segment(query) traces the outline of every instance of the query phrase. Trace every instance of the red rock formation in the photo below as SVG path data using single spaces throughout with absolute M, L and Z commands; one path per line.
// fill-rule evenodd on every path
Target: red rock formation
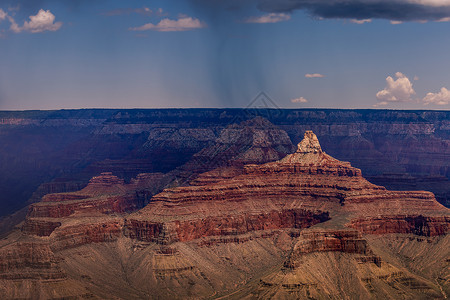
M 450 229 L 450 216 L 433 216 L 411 215 L 395 215 L 393 216 L 369 217 L 354 219 L 351 222 L 348 226 L 356 229 L 361 232 L 368 234 L 378 234 L 401 233 L 411 233 L 424 236 L 432 236 L 445 235 Z
M 49 236 L 56 228 L 61 226 L 61 222 L 50 220 L 31 218 L 27 218 L 24 224 L 21 229 L 24 233 L 37 235 L 38 236 Z
M 128 188 L 122 180 L 108 172 L 109 173 L 103 173 L 99 176 L 92 178 L 88 186 L 78 192 L 54 194 L 49 194 L 43 197 L 42 201 L 31 205 L 27 217 L 32 218 L 59 218 L 71 216 L 76 213 L 82 214 L 103 213 L 101 214 L 120 213 L 137 209 L 136 196 L 132 194 L 127 194 Z
M 135 210 L 137 206 L 133 195 L 120 195 L 118 196 L 110 196 L 92 197 L 82 200 L 76 200 L 57 202 L 42 202 L 31 205 L 28 213 L 28 217 L 51 218 L 58 218 L 67 217 L 77 213 L 81 214 L 104 213 L 102 214 L 119 213 Z
M 310 231 L 302 232 L 298 241 L 295 245 L 290 255 L 289 259 L 285 262 L 285 267 L 294 268 L 302 261 L 299 260 L 301 256 L 314 252 L 342 252 L 347 253 L 358 254 L 361 256 L 357 256 L 358 260 L 362 262 L 372 262 L 381 267 L 381 258 L 374 255 L 367 242 L 358 231 L 344 230 L 329 230 L 325 231 Z
M 163 175 L 161 174 L 140 174 L 128 184 L 124 184 L 123 180 L 107 172 L 95 177 L 91 179 L 87 187 L 78 192 L 66 193 L 49 194 L 43 197 L 41 202 L 32 204 L 29 209 L 26 220 L 22 227 L 24 233 L 42 236 L 50 236 L 54 230 L 62 225 L 63 221 L 67 218 L 74 219 L 91 216 L 99 218 L 106 215 L 129 212 L 144 206 L 153 194 L 155 189 L 153 182 L 159 182 Z M 90 226 L 98 226 L 95 224 L 84 224 L 80 223 L 81 228 L 75 229 L 71 227 L 68 231 L 74 231 L 78 230 L 83 232 L 85 225 Z M 86 239 L 96 241 L 97 237 L 87 236 Z M 67 229 L 65 225 L 59 232 L 63 232 Z
M 66 226 L 55 232 L 51 246 L 52 250 L 57 251 L 65 249 L 72 248 L 87 244 L 105 242 L 111 242 L 116 241 L 118 237 L 122 236 L 122 226 L 123 228 L 122 220 L 110 220 L 102 222 L 96 223 L 83 222 L 79 222 L 79 224 L 70 226 Z
M 32 205 L 21 232 L 16 233 L 22 240 L 37 242 L 47 241 L 48 245 L 28 243 L 31 253 L 24 249 L 23 243 L 4 241 L 0 251 L 0 280 L 3 273 L 9 287 L 14 286 L 12 279 L 32 278 L 39 280 L 64 278 L 65 274 L 57 266 L 58 257 L 66 257 L 70 260 L 60 264 L 71 279 L 76 278 L 83 286 L 96 287 L 116 284 L 116 279 L 125 286 L 124 294 L 141 285 L 147 285 L 135 295 L 144 298 L 156 291 L 173 291 L 173 286 L 193 297 L 218 297 L 222 294 L 198 292 L 197 288 L 224 289 L 222 277 L 230 278 L 239 298 L 242 285 L 252 288 L 251 278 L 261 279 L 256 296 L 271 298 L 265 291 L 277 286 L 283 290 L 300 292 L 291 297 L 301 295 L 325 298 L 335 295 L 349 296 L 339 292 L 341 281 L 350 289 L 356 284 L 361 289 L 354 294 L 369 297 L 371 284 L 380 284 L 381 291 L 404 290 L 405 286 L 414 285 L 408 292 L 416 287 L 422 289 L 424 295 L 440 295 L 433 288 L 434 283 L 423 284 L 388 263 L 382 263 L 377 247 L 372 249 L 360 233 L 410 233 L 429 236 L 446 234 L 449 229 L 450 217 L 449 210 L 438 204 L 430 192 L 395 192 L 373 184 L 363 178 L 360 170 L 323 152 L 316 136 L 309 130 L 295 152 L 280 160 L 261 165 L 251 164 L 244 167 L 226 166 L 199 176 L 194 185 L 167 189 L 153 197 L 147 207 L 128 215 L 124 213 L 139 206 L 143 197 L 150 195 L 152 180 L 162 180 L 162 175 L 141 175 L 127 184 L 110 173 L 105 173 L 92 179 L 87 187 L 78 192 L 45 196 L 41 202 Z M 265 279 L 260 276 L 271 268 L 285 266 Z M 113 283 L 107 283 L 97 274 L 108 274 L 114 278 Z M 258 264 L 264 266 L 258 271 L 251 270 Z M 109 242 L 109 246 L 89 244 Z M 102 266 L 91 266 L 93 261 L 98 261 Z M 408 282 L 392 283 L 390 279 Z M 263 260 L 277 259 L 271 264 Z M 344 230 L 346 224 L 354 229 Z M 320 286 L 322 278 L 328 283 Z M 332 269 L 329 262 L 336 263 Z M 333 293 L 326 292 L 330 287 Z
M 37 243 L 14 243 L 16 244 L 9 245 L 0 249 L 0 279 L 60 279 L 66 276 L 58 266 L 58 262 L 49 246 L 47 244 Z
M 256 214 L 248 212 L 248 213 L 199 218 L 187 220 L 174 220 L 170 222 L 154 222 L 142 220 L 131 219 L 126 221 L 126 225 L 125 234 L 130 237 L 145 241 L 150 241 L 167 244 L 177 241 L 184 242 L 210 236 L 224 236 L 244 234 L 252 231 L 277 229 L 284 228 L 305 228 L 327 220 L 329 218 L 328 213 L 322 212 L 316 212 L 299 209 L 274 211 Z
M 307 254 L 313 252 L 319 252 L 334 251 L 363 254 L 370 254 L 367 241 L 363 239 L 360 233 L 356 231 L 344 230 L 335 230 L 333 231 L 312 231 L 302 232 L 300 236 L 301 238 L 294 247 L 294 251 L 300 254 Z
M 161 243 L 171 243 L 175 241 L 187 241 L 204 237 L 243 234 L 253 231 L 287 228 L 304 228 L 327 220 L 329 215 L 327 211 L 342 212 L 350 215 L 352 219 L 359 219 L 363 217 L 384 216 L 377 223 L 417 215 L 419 211 L 424 214 L 437 213 L 448 214 L 448 210 L 436 202 L 432 194 L 427 192 L 394 192 L 370 183 L 363 178 L 359 169 L 353 167 L 347 162 L 341 162 L 323 152 L 317 138 L 311 131 L 307 131 L 296 152 L 278 161 L 259 165 L 247 165 L 237 171 L 233 168 L 218 169 L 202 175 L 193 186 L 168 189 L 153 197 L 149 206 L 125 219 L 125 236 L 145 241 L 155 241 Z M 91 180 L 87 187 L 78 192 L 48 195 L 44 197 L 42 202 L 31 205 L 27 221 L 22 228 L 24 232 L 45 236 L 50 235 L 59 225 L 58 218 L 82 216 L 92 216 L 126 212 L 138 208 L 138 189 L 148 185 L 154 179 L 160 180 L 163 175 L 140 175 L 127 185 L 120 179 L 110 173 L 103 173 Z M 390 227 L 390 232 L 396 228 L 397 232 L 407 232 L 419 234 L 443 234 L 448 231 L 448 226 L 438 225 L 430 225 L 432 229 L 417 230 L 418 225 L 405 225 L 412 223 L 406 221 Z M 426 224 L 435 224 L 431 220 Z M 64 226 L 57 232 L 63 232 Z
M 170 109 L 166 110 L 86 110 L 25 112 L 3 112 L 0 121 L 2 132 L 0 142 L 3 146 L 0 157 L 0 213 L 8 214 L 23 207 L 40 184 L 62 174 L 71 180 L 64 183 L 54 181 L 48 186 L 41 186 L 33 200 L 37 200 L 46 193 L 69 192 L 82 187 L 93 174 L 114 170 L 123 177 L 128 179 L 140 172 L 167 172 L 186 163 L 193 154 L 214 143 L 220 131 L 226 126 L 237 120 L 246 120 L 259 113 L 257 111 L 232 109 L 199 109 L 189 110 Z M 375 175 L 385 172 L 399 172 L 437 174 L 450 177 L 449 112 L 441 111 L 343 110 L 277 110 L 266 115 L 271 122 L 287 132 L 293 141 L 298 142 L 302 138 L 304 130 L 313 129 L 318 135 L 327 152 L 342 160 L 349 160 L 366 174 Z M 420 186 L 420 190 L 429 190 L 427 185 Z M 444 194 L 448 195 L 449 189 L 445 188 Z M 435 195 L 437 190 L 430 186 Z
M 389 216 L 426 214 L 434 214 L 449 215 L 449 211 L 437 202 L 430 192 L 402 192 L 388 191 L 384 188 L 372 184 L 363 178 L 359 169 L 353 167 L 347 162 L 342 162 L 333 158 L 322 151 L 316 136 L 312 132 L 306 131 L 304 140 L 299 144 L 296 152 L 278 161 L 259 165 L 245 165 L 243 174 L 227 178 L 219 171 L 211 171 L 199 177 L 195 186 L 181 187 L 165 190 L 152 198 L 152 202 L 142 210 L 128 218 L 126 223 L 131 236 L 135 236 L 141 239 L 146 236 L 155 241 L 155 224 L 164 229 L 163 240 L 167 242 L 179 240 L 184 241 L 212 235 L 224 235 L 223 228 L 232 228 L 234 232 L 243 233 L 254 230 L 259 230 L 295 227 L 289 219 L 255 217 L 269 213 L 274 214 L 301 209 L 308 210 L 320 215 L 325 211 L 341 212 L 353 218 L 383 215 Z M 397 231 L 424 234 L 409 226 Z M 260 224 L 244 227 L 250 219 Z M 220 175 L 221 181 L 214 181 L 214 175 Z M 235 226 L 230 226 L 231 220 L 239 220 Z M 142 228 L 149 228 L 150 234 L 145 232 L 141 234 Z M 137 230 L 133 229 L 133 224 L 141 224 Z M 445 229 L 434 231 L 444 233 L 449 229 Z M 320 217 L 321 222 L 326 219 Z
M 197 153 L 185 164 L 170 173 L 172 176 L 176 177 L 178 181 L 185 182 L 193 180 L 200 174 L 220 167 L 233 169 L 236 174 L 242 174 L 242 167 L 246 164 L 253 163 L 260 164 L 280 159 L 286 155 L 293 152 L 295 148 L 286 132 L 280 129 L 267 120 L 261 117 L 256 118 L 236 124 L 232 124 L 222 130 L 219 136 L 212 145 L 206 147 Z

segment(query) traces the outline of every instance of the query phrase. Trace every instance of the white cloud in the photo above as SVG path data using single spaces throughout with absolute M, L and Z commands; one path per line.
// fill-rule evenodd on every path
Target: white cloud
M 13 17 L 7 15 L 7 17 L 10 22 L 10 30 L 16 33 L 19 33 L 23 31 L 27 31 L 33 33 L 40 33 L 46 31 L 56 31 L 60 29 L 63 23 L 61 22 L 55 22 L 55 16 L 48 10 L 40 9 L 36 15 L 29 16 L 30 21 L 25 21 L 23 26 L 21 27 L 16 23 Z
M 424 104 L 426 105 L 431 104 L 442 105 L 446 105 L 450 103 L 450 91 L 444 87 L 442 87 L 439 93 L 427 93 L 427 94 L 423 99 Z
M 276 23 L 290 20 L 291 16 L 289 14 L 281 13 L 270 13 L 265 15 L 257 17 L 249 17 L 242 22 L 247 23 L 261 23 L 259 24 L 268 23 Z
M 309 73 L 304 75 L 306 76 L 304 77 L 309 78 L 321 78 L 325 77 L 325 75 L 317 73 L 313 73 L 311 74 Z
M 394 80 L 390 75 L 386 79 L 387 86 L 376 94 L 376 98 L 380 101 L 377 105 L 385 105 L 391 102 L 405 102 L 411 100 L 411 96 L 415 94 L 412 84 L 408 78 L 403 74 L 401 72 L 397 72 L 394 76 L 398 79 Z
M 383 102 L 380 102 L 372 106 L 375 107 L 384 106 L 388 104 L 389 103 L 385 101 L 381 101 Z
M 10 30 L 16 33 L 22 32 L 20 31 L 22 30 L 19 26 L 11 16 L 8 16 L 8 20 L 9 20 L 11 25 L 10 26 Z
M 45 11 L 41 8 L 36 16 L 29 16 L 30 20 L 29 22 L 25 21 L 22 30 L 28 31 L 34 33 L 38 33 L 46 31 L 56 31 L 60 29 L 62 25 L 62 22 L 55 22 L 55 16 L 48 10 Z
M 306 103 L 309 101 L 303 97 L 298 97 L 300 98 L 291 99 L 291 102 L 294 103 Z
M 206 24 L 198 19 L 186 16 L 182 16 L 176 20 L 172 20 L 167 18 L 163 19 L 157 24 L 148 23 L 139 27 L 128 28 L 129 30 L 136 31 L 142 31 L 149 30 L 165 32 L 174 31 L 185 31 L 203 28 L 205 28 Z
M 0 7 L 0 21 L 5 20 L 7 15 Z
M 402 24 L 403 22 L 402 21 L 392 20 L 389 22 L 394 25 Z
M 350 21 L 351 23 L 360 24 L 368 23 L 372 22 L 372 19 L 351 19 Z

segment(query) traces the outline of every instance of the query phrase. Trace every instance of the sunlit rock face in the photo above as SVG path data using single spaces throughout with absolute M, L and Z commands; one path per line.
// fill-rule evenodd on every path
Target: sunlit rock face
M 315 153 L 322 152 L 322 150 L 318 139 L 316 135 L 311 131 L 306 131 L 304 137 L 304 139 L 298 144 L 297 153 Z

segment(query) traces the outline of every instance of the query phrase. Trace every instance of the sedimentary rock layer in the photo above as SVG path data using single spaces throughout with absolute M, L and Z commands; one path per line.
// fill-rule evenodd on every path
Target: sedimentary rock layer
M 154 222 L 142 220 L 130 219 L 125 222 L 125 234 L 130 237 L 145 241 L 149 241 L 167 244 L 179 241 L 184 242 L 210 236 L 226 236 L 244 234 L 252 231 L 278 229 L 283 228 L 306 228 L 329 219 L 328 212 L 316 212 L 300 209 L 286 209 L 284 210 L 275 210 L 264 213 L 247 213 L 217 216 L 212 216 L 187 220 L 176 220 L 168 222 Z
M 207 172 L 208 176 L 200 176 L 195 186 L 181 187 L 165 190 L 152 198 L 152 202 L 143 209 L 127 218 L 127 224 L 130 235 L 142 239 L 155 240 L 156 227 L 164 228 L 163 241 L 189 240 L 212 235 L 224 235 L 229 228 L 241 233 L 252 230 L 258 230 L 295 227 L 289 218 L 284 219 L 259 217 L 267 214 L 282 215 L 299 209 L 320 215 L 328 211 L 340 212 L 348 215 L 350 219 L 374 216 L 387 216 L 384 220 L 407 218 L 416 215 L 420 212 L 428 216 L 449 214 L 448 210 L 438 203 L 430 192 L 404 192 L 388 191 L 382 187 L 372 184 L 363 178 L 360 170 L 351 166 L 349 162 L 341 162 L 323 152 L 315 135 L 311 131 L 307 131 L 296 152 L 278 161 L 259 165 L 246 165 L 242 174 L 227 178 L 219 172 Z M 428 234 L 404 222 L 399 224 L 396 232 L 403 233 Z M 239 220 L 236 224 L 249 224 L 249 220 L 259 220 L 261 225 L 230 226 L 233 220 Z M 439 230 L 431 230 L 437 234 L 445 234 L 449 229 L 441 225 Z M 214 181 L 214 174 L 220 175 L 220 181 Z M 221 219 L 231 221 L 224 223 Z
M 407 233 L 411 233 L 424 236 L 435 236 L 444 235 L 450 230 L 450 216 L 433 216 L 411 215 L 396 215 L 394 216 L 370 217 L 360 218 L 352 220 L 348 226 L 354 228 L 363 233 L 368 234 Z

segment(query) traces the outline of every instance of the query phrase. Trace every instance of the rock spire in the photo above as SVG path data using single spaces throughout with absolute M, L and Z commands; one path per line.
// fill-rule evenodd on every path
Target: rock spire
M 312 131 L 308 130 L 304 133 L 304 138 L 298 145 L 297 153 L 318 153 L 322 152 L 322 150 L 319 142 L 317 137 Z

